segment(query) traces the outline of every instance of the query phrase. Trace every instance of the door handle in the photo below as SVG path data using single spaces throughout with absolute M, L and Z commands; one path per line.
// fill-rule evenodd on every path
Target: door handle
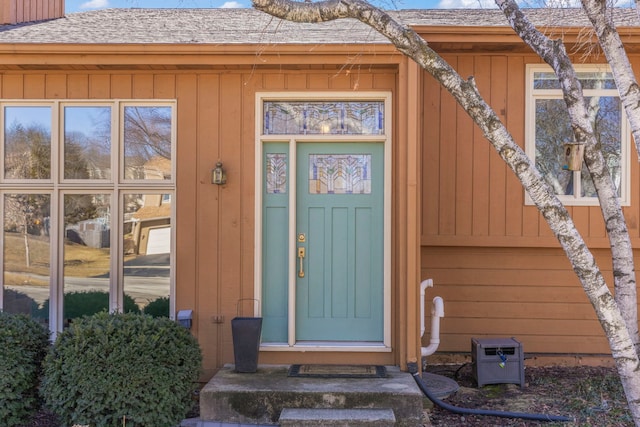
M 304 266 L 304 260 L 306 253 L 306 251 L 304 247 L 298 247 L 298 251 L 299 265 L 298 277 L 301 278 L 305 277 Z

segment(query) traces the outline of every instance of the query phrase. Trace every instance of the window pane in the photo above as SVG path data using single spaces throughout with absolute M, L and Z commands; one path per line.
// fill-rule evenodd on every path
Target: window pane
M 91 179 L 106 180 L 111 179 L 111 107 L 88 107 L 74 106 L 64 108 L 64 179 Z
M 615 82 L 611 72 L 599 72 L 595 71 L 593 72 L 577 72 L 576 74 L 582 85 L 583 89 L 616 89 Z M 534 72 L 534 79 L 533 81 L 534 89 L 561 89 L 559 82 L 554 72 L 550 71 L 546 72 Z
M 581 72 L 577 73 L 582 85 L 583 89 L 616 89 L 615 81 L 611 72 L 599 72 L 595 71 L 593 72 Z
M 21 107 L 15 106 L 13 107 L 5 107 L 4 112 L 5 125 L 4 132 L 5 141 L 4 146 L 4 178 L 9 179 L 49 179 L 51 175 L 51 107 Z
M 321 101 L 266 101 L 264 105 L 264 134 L 345 134 L 349 135 L 360 134 L 384 134 L 384 101 L 364 101 L 360 102 L 350 101 L 325 102 Z
M 171 196 L 167 194 L 125 194 L 124 199 L 125 216 L 124 221 L 124 255 L 124 269 L 123 273 L 125 298 L 133 300 L 144 313 L 157 317 L 169 317 L 171 228 Z M 129 310 L 125 303 L 125 311 Z
M 110 232 L 109 221 L 111 208 L 109 194 L 65 194 L 64 199 L 64 230 L 65 234 L 64 253 L 64 303 L 63 308 L 65 323 L 75 318 L 93 314 L 102 311 L 109 311 L 110 245 Z
M 535 163 L 547 181 L 554 189 L 557 195 L 568 195 L 573 194 L 573 172 L 563 169 L 565 163 L 565 153 L 563 144 L 574 140 L 565 103 L 562 99 L 538 99 L 535 104 L 536 112 L 535 134 L 536 148 Z
M 537 99 L 535 104 L 536 108 L 536 165 L 543 174 L 548 183 L 555 189 L 556 194 L 563 195 L 573 195 L 576 176 L 570 171 L 562 169 L 566 164 L 564 148 L 563 144 L 574 140 L 566 105 L 562 99 Z M 622 138 L 621 119 L 622 110 L 619 98 L 612 96 L 600 96 L 598 97 L 586 97 L 593 126 L 596 137 L 601 147 L 611 175 L 619 195 L 621 194 L 622 174 L 621 143 Z M 581 197 L 597 197 L 590 175 L 584 165 L 580 178 Z
M 49 314 L 50 236 L 50 196 L 42 194 L 6 194 L 3 201 L 4 221 L 3 233 L 4 241 L 3 253 L 4 257 L 3 274 L 4 285 L 3 310 L 12 313 L 20 313 L 27 314 L 39 319 L 44 323 L 48 322 Z
M 171 141 L 172 109 L 168 107 L 136 107 L 130 106 L 124 108 L 124 173 L 125 179 L 142 180 L 171 180 Z
M 621 122 L 622 114 L 621 100 L 617 97 L 602 96 L 600 97 L 588 97 L 590 115 L 593 121 L 594 131 L 596 135 L 597 141 L 601 148 L 614 184 L 618 192 L 619 197 L 621 193 L 622 173 L 621 142 L 622 136 Z M 596 191 L 586 166 L 584 166 L 581 174 L 582 184 L 582 196 L 587 197 L 597 197 Z

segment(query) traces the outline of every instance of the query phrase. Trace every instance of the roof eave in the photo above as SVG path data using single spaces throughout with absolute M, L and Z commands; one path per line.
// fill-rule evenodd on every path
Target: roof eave
M 354 61 L 363 64 L 398 64 L 403 56 L 390 44 L 24 44 L 0 44 L 0 69 L 43 70 L 65 68 L 74 66 L 87 69 L 123 69 L 128 67 L 143 68 L 203 68 L 219 66 L 239 66 L 297 65 L 301 63 L 300 56 L 304 55 L 304 65 L 344 64 L 348 58 L 358 58 Z

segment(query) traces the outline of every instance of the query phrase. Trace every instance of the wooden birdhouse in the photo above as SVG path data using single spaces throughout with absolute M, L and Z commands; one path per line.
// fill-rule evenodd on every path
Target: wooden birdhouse
M 565 155 L 565 164 L 563 169 L 574 171 L 579 171 L 582 169 L 582 165 L 584 153 L 584 144 L 574 143 L 564 143 Z

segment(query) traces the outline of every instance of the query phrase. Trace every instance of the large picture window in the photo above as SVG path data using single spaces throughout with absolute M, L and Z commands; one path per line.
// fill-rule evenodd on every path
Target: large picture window
M 598 201 L 594 186 L 587 168 L 583 161 L 582 170 L 574 171 L 568 169 L 565 145 L 574 141 L 567 110 L 559 83 L 553 71 L 549 67 L 535 65 L 528 68 L 527 141 L 526 148 L 528 153 L 560 199 L 567 205 L 597 205 Z M 590 66 L 583 66 L 577 69 L 595 134 L 602 151 L 622 205 L 629 205 L 629 132 L 618 93 L 611 73 L 606 67 Z
M 72 322 L 74 318 L 102 311 L 144 312 L 151 315 L 172 317 L 173 262 L 172 252 L 175 191 L 174 173 L 175 131 L 175 103 L 171 101 L 121 101 L 87 102 L 43 101 L 0 103 L 0 118 L 2 125 L 0 160 L 0 221 L 3 225 L 1 239 L 0 309 L 14 313 L 26 313 L 46 324 L 55 332 Z

